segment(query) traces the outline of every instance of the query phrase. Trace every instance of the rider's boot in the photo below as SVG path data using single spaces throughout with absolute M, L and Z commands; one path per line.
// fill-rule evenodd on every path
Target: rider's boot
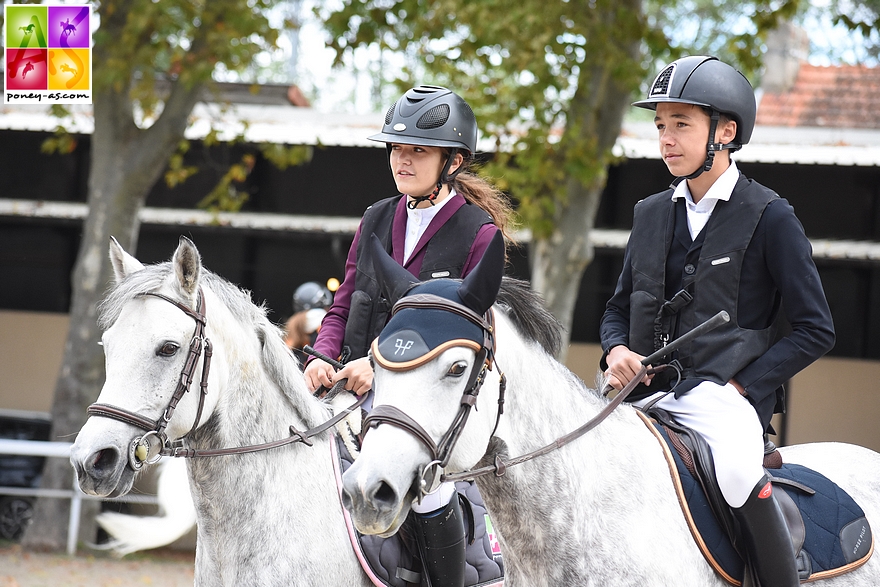
M 465 522 L 458 494 L 454 493 L 446 506 L 429 513 L 413 513 L 415 532 L 421 554 L 428 587 L 463 587 L 465 578 L 465 547 L 466 537 Z
M 773 494 L 772 486 L 766 474 L 756 486 L 743 506 L 732 509 L 742 531 L 748 556 L 762 587 L 795 587 L 799 585 L 799 581 L 790 533 L 786 524 L 779 506 Z

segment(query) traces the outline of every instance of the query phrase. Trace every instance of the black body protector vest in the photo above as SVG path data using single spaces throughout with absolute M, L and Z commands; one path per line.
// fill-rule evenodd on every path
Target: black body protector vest
M 393 222 L 397 206 L 402 196 L 395 196 L 378 202 L 367 209 L 361 223 L 361 231 L 357 252 L 357 268 L 355 282 L 355 290 L 352 295 L 349 315 L 346 325 L 344 345 L 348 350 L 348 360 L 366 356 L 369 346 L 386 324 L 391 305 L 382 295 L 371 264 L 366 260 L 370 234 L 376 234 L 386 251 L 391 255 Z M 459 208 L 444 224 L 426 245 L 424 258 L 418 278 L 422 281 L 438 278 L 460 278 L 464 265 L 477 234 L 483 225 L 493 223 L 492 217 L 480 207 L 467 203 Z
M 700 246 L 699 261 L 681 267 L 682 286 L 694 299 L 681 307 L 675 315 L 664 319 L 663 327 L 674 336 L 686 333 L 724 309 L 730 314 L 730 322 L 698 338 L 678 351 L 678 357 L 683 367 L 682 378 L 707 380 L 723 385 L 768 349 L 775 340 L 776 329 L 773 324 L 761 330 L 744 329 L 738 326 L 737 312 L 740 277 L 745 253 L 766 206 L 779 195 L 741 175 L 729 201 L 719 201 L 703 231 L 691 245 L 691 251 Z M 631 298 L 629 345 L 632 350 L 644 356 L 655 352 L 655 324 L 665 300 L 666 282 L 666 262 L 675 234 L 676 202 L 671 200 L 672 189 L 643 200 L 636 205 L 631 237 L 633 292 Z

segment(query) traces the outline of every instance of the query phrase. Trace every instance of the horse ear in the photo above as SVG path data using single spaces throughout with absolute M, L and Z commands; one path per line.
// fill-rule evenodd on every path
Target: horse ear
M 459 295 L 467 307 L 479 314 L 484 314 L 494 303 L 498 294 L 504 272 L 505 260 L 505 246 L 503 237 L 500 231 L 497 231 L 476 267 L 465 277 L 458 291 Z
M 395 261 L 385 250 L 380 240 L 375 234 L 371 234 L 369 251 L 376 278 L 382 292 L 392 304 L 396 303 L 411 287 L 420 282 L 411 273 Z
M 199 283 L 201 268 L 201 259 L 198 250 L 192 241 L 184 236 L 181 236 L 178 246 L 172 258 L 172 262 L 179 287 L 188 297 L 194 297 L 196 291 Z
M 110 237 L 109 255 L 114 274 L 114 282 L 118 285 L 127 275 L 143 269 L 144 265 L 131 255 L 126 252 L 114 236 Z

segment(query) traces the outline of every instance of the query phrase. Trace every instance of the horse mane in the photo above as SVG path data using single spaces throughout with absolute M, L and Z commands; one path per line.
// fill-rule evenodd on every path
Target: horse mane
M 543 298 L 531 289 L 529 282 L 506 276 L 502 279 L 500 290 L 495 302 L 500 304 L 520 334 L 536 342 L 552 356 L 557 356 L 561 346 L 561 324 L 552 314 L 545 309 Z
M 113 325 L 118 318 L 125 304 L 141 294 L 157 290 L 174 276 L 171 261 L 145 266 L 143 269 L 130 274 L 122 281 L 111 287 L 98 307 L 98 325 L 103 331 Z M 257 305 L 252 301 L 250 291 L 242 289 L 202 267 L 201 272 L 201 279 L 221 300 L 230 310 L 235 315 L 254 324 L 259 324 L 264 322 L 268 325 L 267 311 L 264 305 Z M 179 300 L 188 304 L 187 300 Z

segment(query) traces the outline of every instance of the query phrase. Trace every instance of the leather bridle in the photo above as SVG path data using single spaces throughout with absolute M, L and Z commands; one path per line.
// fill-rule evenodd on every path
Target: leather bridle
M 195 320 L 196 324 L 185 363 L 181 371 L 175 391 L 159 419 L 155 420 L 134 412 L 110 404 L 94 403 L 87 408 L 88 415 L 106 417 L 132 425 L 148 433 L 133 440 L 129 450 L 129 463 L 136 470 L 159 459 L 169 443 L 165 431 L 180 400 L 189 390 L 200 358 L 204 349 L 203 365 L 200 384 L 200 393 L 197 411 L 192 427 L 181 439 L 193 433 L 200 421 L 207 392 L 209 372 L 212 354 L 212 344 L 205 334 L 206 319 L 205 308 L 205 298 L 201 287 L 198 293 L 197 310 L 193 310 L 184 304 L 157 292 L 142 292 L 135 297 L 152 296 L 167 301 Z
M 392 307 L 391 316 L 404 309 L 430 309 L 447 311 L 464 318 L 482 329 L 483 341 L 473 365 L 459 403 L 459 410 L 446 432 L 436 444 L 430 434 L 415 420 L 397 407 L 389 405 L 374 406 L 363 422 L 364 434 L 381 424 L 390 424 L 408 432 L 424 444 L 430 452 L 432 459 L 420 472 L 420 497 L 428 492 L 437 478 L 437 471 L 445 467 L 475 405 L 486 376 L 495 362 L 495 336 L 494 315 L 491 308 L 482 316 L 462 304 L 433 294 L 416 294 L 402 298 Z M 501 379 L 496 426 L 503 410 L 506 377 L 501 373 Z M 427 477 L 430 472 L 434 476 L 429 484 Z M 376 354 L 371 351 L 371 360 L 376 360 Z
M 205 299 L 201 286 L 198 291 L 198 310 L 193 310 L 184 304 L 162 294 L 151 292 L 138 293 L 136 297 L 153 296 L 167 301 L 195 320 L 196 324 L 186 361 L 181 371 L 175 391 L 159 419 L 155 420 L 132 411 L 106 403 L 93 403 L 87 409 L 88 415 L 110 418 L 137 427 L 147 433 L 132 440 L 129 448 L 128 463 L 136 471 L 145 465 L 154 463 L 164 456 L 190 458 L 209 457 L 249 453 L 278 447 L 297 442 L 302 442 L 310 447 L 313 443 L 310 439 L 332 427 L 362 405 L 368 397 L 365 393 L 352 405 L 316 427 L 305 431 L 299 431 L 292 424 L 289 428 L 291 436 L 271 442 L 232 448 L 210 449 L 188 449 L 181 442 L 195 431 L 201 420 L 205 398 L 208 392 L 208 379 L 213 347 L 205 332 L 206 322 Z M 166 429 L 180 400 L 189 391 L 203 348 L 204 354 L 200 384 L 200 393 L 197 411 L 193 424 L 189 431 L 173 443 L 168 440 Z

